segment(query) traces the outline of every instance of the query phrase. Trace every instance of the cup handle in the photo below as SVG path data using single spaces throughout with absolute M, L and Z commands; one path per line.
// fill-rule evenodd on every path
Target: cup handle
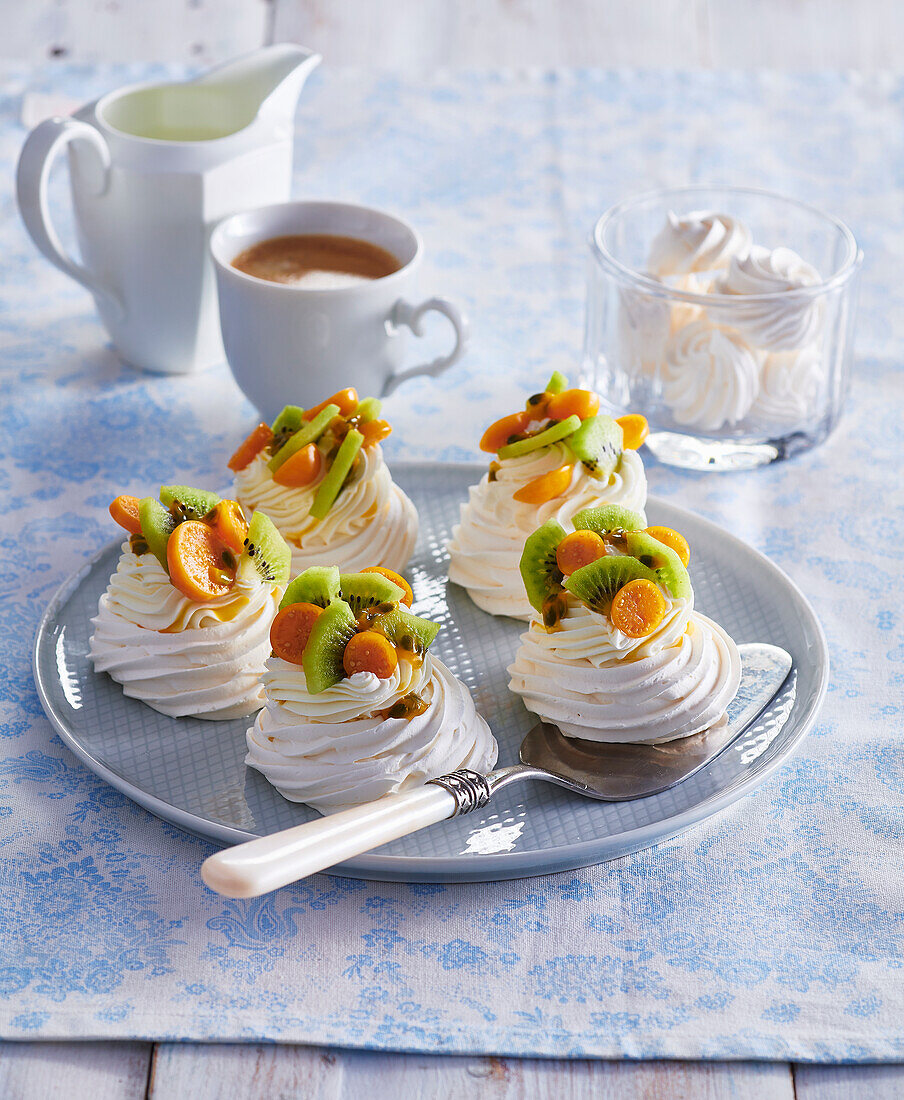
M 106 299 L 121 313 L 123 308 L 120 298 L 115 292 L 103 284 L 97 275 L 65 253 L 61 242 L 51 222 L 47 198 L 49 176 L 54 161 L 67 145 L 79 141 L 92 149 L 98 162 L 92 178 L 91 194 L 102 195 L 108 186 L 110 162 L 110 153 L 102 135 L 93 127 L 76 119 L 56 117 L 43 121 L 29 134 L 19 158 L 17 169 L 17 201 L 26 229 L 40 252 L 58 268 L 94 294 Z
M 468 322 L 465 316 L 455 305 L 445 298 L 432 298 L 416 306 L 401 299 L 394 305 L 389 321 L 396 326 L 406 325 L 418 338 L 423 335 L 421 320 L 429 311 L 436 311 L 448 317 L 455 331 L 455 344 L 451 352 L 430 362 L 395 372 L 386 381 L 381 396 L 388 396 L 403 382 L 410 378 L 422 375 L 437 376 L 453 365 L 463 354 L 469 334 Z

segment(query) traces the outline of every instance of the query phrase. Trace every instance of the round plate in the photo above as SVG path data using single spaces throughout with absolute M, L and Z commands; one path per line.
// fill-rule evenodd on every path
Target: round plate
M 664 841 L 739 799 L 771 774 L 811 727 L 826 691 L 828 667 L 826 643 L 813 610 L 795 585 L 761 554 L 708 521 L 664 501 L 648 501 L 648 521 L 682 530 L 693 548 L 692 576 L 698 608 L 724 626 L 737 642 L 767 641 L 788 650 L 796 671 L 780 705 L 701 771 L 669 791 L 627 803 L 607 803 L 584 799 L 547 784 L 525 783 L 505 789 L 485 808 L 418 832 L 333 869 L 332 874 L 406 881 L 480 881 L 536 875 L 598 863 Z M 88 657 L 89 621 L 117 563 L 120 540 L 103 549 L 59 589 L 41 620 L 34 647 L 35 680 L 44 709 L 65 744 L 94 772 L 152 813 L 192 833 L 226 844 L 273 832 L 316 817 L 315 810 L 284 800 L 257 771 L 244 767 L 246 719 L 218 722 L 169 718 L 122 694 L 120 687 L 104 674 L 95 673 Z M 536 721 L 507 687 L 507 671 L 525 626 L 511 619 L 493 618 L 475 607 L 463 589 L 447 583 L 445 543 L 469 488 L 485 471 L 479 464 L 394 464 L 394 476 L 419 509 L 421 531 L 408 571 L 416 597 L 414 611 L 444 624 L 433 649 L 469 687 L 500 743 L 499 766 L 516 763 L 521 739 Z

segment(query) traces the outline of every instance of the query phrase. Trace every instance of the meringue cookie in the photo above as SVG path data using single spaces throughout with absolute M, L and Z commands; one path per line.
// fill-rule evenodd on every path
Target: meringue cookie
M 469 490 L 469 501 L 461 506 L 460 520 L 447 547 L 450 554 L 449 579 L 466 588 L 473 602 L 489 613 L 528 621 L 533 614 L 520 572 L 520 560 L 526 538 L 541 524 L 554 516 L 562 524 L 583 508 L 613 503 L 643 513 L 646 500 L 646 480 L 642 461 L 636 451 L 624 450 L 618 467 L 606 483 L 592 476 L 580 462 L 576 462 L 564 443 L 559 443 L 516 458 L 502 460 L 492 482 L 487 474 Z M 569 463 L 574 463 L 571 484 L 563 494 L 540 506 L 513 500 L 513 493 L 530 481 Z
M 712 211 L 695 211 L 681 217 L 670 211 L 665 226 L 652 242 L 646 266 L 656 277 L 697 272 L 706 272 L 726 268 L 733 257 L 746 255 L 750 248 L 751 234 L 744 224 L 731 216 Z
M 815 344 L 797 351 L 779 352 L 765 355 L 762 360 L 759 392 L 750 412 L 751 418 L 765 427 L 771 425 L 787 426 L 806 419 L 821 405 L 819 397 L 825 376 L 822 360 Z
M 189 716 L 214 720 L 250 715 L 264 703 L 260 681 L 270 649 L 269 633 L 282 591 L 276 586 L 263 584 L 254 569 L 241 569 L 230 592 L 204 603 L 191 601 L 175 588 L 154 554 L 134 555 L 126 542 L 115 573 L 100 600 L 89 649 L 96 672 L 106 672 L 122 686 L 125 695 L 141 700 L 160 712 L 175 718 Z
M 818 335 L 822 316 L 822 303 L 808 296 L 800 297 L 789 293 L 819 284 L 821 280 L 818 272 L 791 249 L 782 247 L 772 250 L 755 246 L 746 257 L 733 257 L 728 271 L 717 280 L 714 289 L 718 294 L 739 296 L 769 294 L 777 296 L 769 301 L 742 303 L 730 321 L 754 347 L 775 351 L 799 348 L 811 342 Z
M 662 396 L 676 423 L 711 431 L 736 424 L 747 415 L 756 397 L 759 384 L 759 364 L 753 351 L 735 330 L 709 324 L 706 320 L 697 320 L 679 330 L 669 341 L 662 373 Z
M 273 656 L 263 677 L 268 702 L 246 735 L 248 752 L 245 763 L 261 772 L 286 799 L 311 805 L 322 813 L 331 813 L 420 785 L 428 779 L 465 767 L 486 773 L 496 763 L 498 747 L 485 720 L 478 714 L 468 689 L 443 663 L 427 654 L 417 663 L 403 657 L 392 676 L 382 680 L 370 672 L 360 672 L 315 695 L 308 694 L 303 669 Z M 425 713 L 408 718 L 384 718 L 379 714 L 412 691 L 429 704 Z
M 693 599 L 669 599 L 669 607 L 661 623 L 652 634 L 640 639 L 627 638 L 604 617 L 581 605 L 571 606 L 556 630 L 549 631 L 535 618 L 523 635 L 514 663 L 509 667 L 510 689 L 521 697 L 526 707 L 544 720 L 556 725 L 564 735 L 598 742 L 661 743 L 703 731 L 725 722 L 726 708 L 737 692 L 741 673 L 740 658 L 734 642 L 717 624 L 693 610 Z
M 672 309 L 665 300 L 628 287 L 619 288 L 616 327 L 616 354 L 618 367 L 630 376 L 655 376 L 664 356 L 665 348 L 672 326 Z
M 319 521 L 309 515 L 319 483 L 300 488 L 282 486 L 274 482 L 266 454 L 258 454 L 247 467 L 235 475 L 236 498 L 246 511 L 262 509 L 270 516 L 292 551 L 291 575 L 296 575 L 312 565 L 336 565 L 344 571 L 356 571 L 374 564 L 380 564 L 397 572 L 403 570 L 413 552 L 418 532 L 417 512 L 406 494 L 395 484 L 383 459 L 381 446 L 377 445 L 361 449 L 362 469 L 342 490 L 325 518 Z

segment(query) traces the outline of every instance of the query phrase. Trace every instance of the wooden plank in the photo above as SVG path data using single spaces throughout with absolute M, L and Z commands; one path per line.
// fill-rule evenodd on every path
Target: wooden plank
M 69 1100 L 144 1100 L 152 1049 L 151 1044 L 134 1042 L 27 1042 L 11 1041 L 0 1043 L 0 1096 L 7 1100 L 42 1100 L 64 1096 Z
M 900 1100 L 904 1095 L 904 1065 L 877 1065 L 831 1066 L 795 1064 L 793 1068 L 794 1080 L 797 1100 Z
M 224 1096 L 303 1096 L 309 1100 L 393 1100 L 414 1095 L 420 1100 L 445 1100 L 450 1096 L 479 1094 L 482 1100 L 557 1100 L 565 1096 L 579 1100 L 679 1100 L 683 1097 L 705 1100 L 794 1100 L 790 1069 L 786 1064 L 732 1063 L 564 1061 L 485 1057 L 461 1057 L 389 1054 L 297 1046 L 161 1044 L 157 1049 L 148 1100 L 174 1100 L 185 1096 L 197 1100 L 217 1100 Z

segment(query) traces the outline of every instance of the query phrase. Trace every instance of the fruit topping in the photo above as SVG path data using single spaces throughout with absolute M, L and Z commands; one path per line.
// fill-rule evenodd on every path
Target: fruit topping
M 618 505 L 605 505 L 585 509 L 575 514 L 572 521 L 575 530 L 590 530 L 602 534 L 613 532 L 640 531 L 644 526 L 645 521 L 642 515 Z
M 309 513 L 315 518 L 322 520 L 328 513 L 345 482 L 363 442 L 363 435 L 355 429 L 351 429 L 345 436 L 334 459 L 331 467 L 321 481 Z
M 227 464 L 229 469 L 235 472 L 245 469 L 262 450 L 270 444 L 273 438 L 273 432 L 267 424 L 262 422 L 253 430 L 239 446 L 230 458 Z
M 214 529 L 223 543 L 236 554 L 242 553 L 248 530 L 248 525 L 241 507 L 237 502 L 229 500 L 221 500 L 203 517 L 203 521 Z
M 481 450 L 490 453 L 496 453 L 505 445 L 518 439 L 527 429 L 535 415 L 529 410 L 507 415 L 491 424 L 484 433 L 479 444 Z
M 429 703 L 415 692 L 410 692 L 389 707 L 379 712 L 380 716 L 385 719 L 410 719 L 426 712 L 429 708 Z
M 169 508 L 177 522 L 184 520 L 200 520 L 210 512 L 221 499 L 216 494 L 182 485 L 173 485 L 169 486 L 161 486 L 159 497 L 160 503 Z
M 685 538 L 678 532 L 670 528 L 661 526 L 645 527 L 645 532 L 661 543 L 675 551 L 684 567 L 688 567 L 690 555 L 690 548 Z
M 498 452 L 500 459 L 513 458 L 528 454 L 562 440 L 569 436 L 581 427 L 581 420 L 576 416 L 571 416 L 560 422 L 553 424 L 538 432 L 516 440 L 501 447 Z
M 606 554 L 606 543 L 600 535 L 590 530 L 577 530 L 565 536 L 556 549 L 556 563 L 563 576 L 569 576 L 577 570 L 597 560 Z
M 330 405 L 337 405 L 340 416 L 347 417 L 353 413 L 359 404 L 357 391 L 353 388 L 347 388 L 340 391 L 304 412 L 303 421 L 311 421 Z
M 151 553 L 153 553 L 165 570 L 168 570 L 166 546 L 169 538 L 177 525 L 177 522 L 170 510 L 162 505 L 156 498 L 148 497 L 139 501 L 139 512 L 141 532 Z
M 395 648 L 388 638 L 374 630 L 365 630 L 355 634 L 348 642 L 343 653 L 343 668 L 347 676 L 352 676 L 360 672 L 372 673 L 381 679 L 386 679 L 394 673 L 398 666 L 398 658 Z
M 668 606 L 666 600 L 657 584 L 645 579 L 636 579 L 629 582 L 619 589 L 613 597 L 609 613 L 612 624 L 626 636 L 632 638 L 639 638 L 647 636 L 662 622 Z
M 276 469 L 273 475 L 274 482 L 285 487 L 300 488 L 313 484 L 319 477 L 324 464 L 323 455 L 314 443 L 310 443 L 293 454 L 281 465 Z
M 302 661 L 307 689 L 310 694 L 319 694 L 345 678 L 343 656 L 347 644 L 356 633 L 357 624 L 349 606 L 341 600 L 333 600 L 314 623 L 304 649 Z
M 551 376 L 544 391 L 548 394 L 559 394 L 566 390 L 568 386 L 568 380 L 562 373 L 556 370 Z
M 315 604 L 300 602 L 286 607 L 279 611 L 271 624 L 270 639 L 273 655 L 292 664 L 301 665 L 305 648 L 314 625 L 323 612 L 323 608 Z
M 618 418 L 616 422 L 621 428 L 623 433 L 623 448 L 627 450 L 636 450 L 643 444 L 649 432 L 649 427 L 646 418 L 640 414 L 628 414 Z
M 304 411 L 300 406 L 286 405 L 273 423 L 271 428 L 274 438 L 283 436 L 282 443 L 291 434 L 298 431 L 303 422 Z
M 397 608 L 372 618 L 371 628 L 379 631 L 401 650 L 413 654 L 421 654 L 433 643 L 441 625 Z
M 247 535 L 242 556 L 242 561 L 250 561 L 263 583 L 283 587 L 288 583 L 291 560 L 291 551 L 270 518 L 260 511 L 255 511 L 252 516 Z
M 110 514 L 115 521 L 131 535 L 141 535 L 141 528 L 139 510 L 139 500 L 133 496 L 121 495 L 113 500 L 109 507 Z
M 383 441 L 392 431 L 392 427 L 386 420 L 380 419 L 376 419 L 371 421 L 363 422 L 360 429 L 364 439 L 363 446 L 366 447 L 372 446 Z
M 399 601 L 411 607 L 413 603 L 413 591 L 407 580 L 399 574 L 382 566 L 371 566 L 360 571 L 365 574 L 374 573 L 383 576 L 402 589 L 403 594 Z
M 294 603 L 310 603 L 325 607 L 340 595 L 340 573 L 337 567 L 328 567 L 312 566 L 305 570 L 290 582 L 286 589 L 280 604 L 280 610 Z
M 576 431 L 568 438 L 567 445 L 577 458 L 581 460 L 589 473 L 607 482 L 618 466 L 622 452 L 622 432 L 617 423 L 606 415 L 597 415 L 583 420 Z
M 675 550 L 656 539 L 644 531 L 635 531 L 627 533 L 627 551 L 653 572 L 655 581 L 667 589 L 673 598 L 692 598 L 692 589 L 687 571 Z
M 350 418 L 357 425 L 364 424 L 377 419 L 382 409 L 382 403 L 379 399 L 372 397 L 368 397 L 361 400 L 353 411 Z
M 305 423 L 295 431 L 273 456 L 269 462 L 269 468 L 275 473 L 290 457 L 309 444 L 314 443 L 325 431 L 332 421 L 339 413 L 339 407 L 334 404 L 328 404 L 310 421 Z M 277 438 L 274 432 L 274 439 Z
M 513 495 L 514 500 L 524 503 L 535 504 L 543 504 L 565 492 L 571 483 L 574 464 L 568 464 L 533 479 L 517 490 Z
M 565 579 L 564 587 L 594 611 L 601 614 L 608 614 L 613 599 L 618 591 L 632 580 L 644 579 L 655 585 L 658 581 L 655 573 L 633 557 L 623 555 L 603 556 L 577 570 Z
M 379 608 L 383 611 L 390 610 L 399 603 L 405 593 L 403 588 L 386 577 L 376 573 L 359 573 L 344 574 L 340 575 L 340 596 L 349 606 L 357 620 L 366 615 L 373 608 Z
M 541 613 L 548 598 L 557 596 L 561 591 L 562 574 L 558 567 L 556 556 L 557 547 L 565 536 L 565 531 L 555 519 L 550 519 L 535 531 L 527 538 L 520 561 L 520 570 L 528 598 L 533 607 Z
M 546 415 L 555 420 L 562 420 L 574 414 L 582 420 L 595 416 L 599 410 L 600 402 L 599 396 L 592 391 L 580 389 L 567 389 L 551 397 L 546 406 Z
M 233 552 L 221 541 L 212 527 L 198 520 L 189 520 L 177 525 L 167 541 L 166 550 L 168 570 L 172 584 L 189 599 L 198 602 L 205 602 L 227 593 L 235 578 L 236 558 Z

